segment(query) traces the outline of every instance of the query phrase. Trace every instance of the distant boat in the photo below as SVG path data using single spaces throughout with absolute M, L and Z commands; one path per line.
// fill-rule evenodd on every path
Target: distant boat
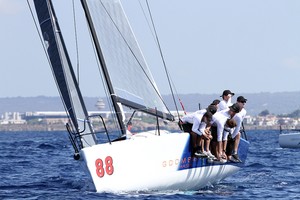
M 300 148 L 300 130 L 292 130 L 282 131 L 282 129 L 279 130 L 281 130 L 279 136 L 279 143 L 280 147 L 285 148 Z
M 83 162 L 97 192 L 103 192 L 167 190 L 196 190 L 215 183 L 235 173 L 245 164 L 249 143 L 245 138 L 241 139 L 238 152 L 242 163 L 234 163 L 228 162 L 224 164 L 209 162 L 207 158 L 194 157 L 191 153 L 189 133 L 184 133 L 179 129 L 174 133 L 168 132 L 168 123 L 177 123 L 162 98 L 154 81 L 138 45 L 119 0 L 82 0 L 81 2 L 97 54 L 98 60 L 104 77 L 112 109 L 115 119 L 106 121 L 100 116 L 89 116 L 75 76 L 54 10 L 51 0 L 33 0 L 40 27 L 40 33 L 44 41 L 44 46 L 47 53 L 52 71 L 66 111 L 70 119 L 67 128 L 70 134 L 70 139 L 75 151 L 74 158 Z M 128 130 L 128 126 L 134 126 L 134 116 L 140 113 L 148 116 L 154 126 L 145 128 L 147 130 L 132 134 Z M 93 121 L 95 117 L 100 119 L 102 126 L 96 130 Z M 124 116 L 123 107 L 131 111 L 132 115 L 128 117 Z M 108 123 L 114 124 L 117 128 L 110 130 Z

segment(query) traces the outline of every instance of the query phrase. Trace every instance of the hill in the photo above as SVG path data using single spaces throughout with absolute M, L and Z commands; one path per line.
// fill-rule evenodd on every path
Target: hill
M 252 93 L 238 94 L 243 96 L 248 99 L 246 106 L 248 114 L 252 115 L 256 115 L 262 111 L 267 110 L 273 114 L 288 114 L 300 108 L 300 92 L 282 92 L 274 93 L 264 92 L 262 93 Z M 64 109 L 60 97 L 35 96 L 37 97 L 14 97 L 0 98 L 0 114 L 7 112 L 16 112 L 39 111 L 63 111 Z M 200 107 L 203 108 L 210 104 L 214 99 L 221 99 L 219 94 L 185 94 L 183 95 L 178 95 L 183 103 L 184 107 L 187 112 L 191 112 L 196 110 Z M 95 97 L 84 97 L 88 110 L 96 111 L 97 109 L 95 105 L 99 98 Z M 168 105 L 170 110 L 175 110 L 175 107 L 173 103 L 173 99 L 171 95 L 162 95 Z M 177 106 L 179 110 L 182 110 L 181 106 L 178 102 L 177 98 Z M 233 97 L 233 102 L 235 102 L 237 95 Z M 105 99 L 107 98 L 102 98 L 107 105 Z

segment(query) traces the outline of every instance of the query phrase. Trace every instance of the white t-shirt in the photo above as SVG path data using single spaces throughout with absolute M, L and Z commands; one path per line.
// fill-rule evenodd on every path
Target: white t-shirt
M 182 122 L 186 123 L 190 123 L 192 124 L 194 120 L 194 118 L 198 118 L 202 119 L 202 117 L 206 112 L 208 110 L 204 109 L 200 109 L 202 110 L 198 110 L 192 113 L 190 113 L 186 115 L 181 118 Z
M 227 140 L 225 136 L 225 134 L 223 138 L 223 133 L 226 122 L 231 116 L 229 114 L 229 108 L 223 110 L 222 111 L 216 112 L 213 116 L 212 124 L 214 124 L 214 126 L 217 126 L 217 141 L 219 142 L 223 140 Z M 226 135 L 228 135 L 227 133 Z
M 227 102 L 224 100 L 220 101 L 220 103 L 218 105 L 218 111 L 221 111 L 226 109 L 230 107 L 229 106 L 233 105 L 232 104 L 231 99 L 231 97 L 230 97 Z
M 204 124 L 201 124 L 201 121 L 203 116 L 206 112 L 208 110 L 204 109 L 202 109 L 193 113 L 185 115 L 185 116 L 181 118 L 182 122 L 187 123 L 193 124 L 192 129 L 192 131 L 199 135 L 201 135 L 204 133 L 199 130 L 202 129 L 203 129 Z M 205 125 L 206 127 L 206 124 Z
M 246 110 L 243 108 L 239 113 L 235 114 L 236 115 L 232 118 L 236 121 L 237 126 L 234 129 L 232 133 L 232 138 L 235 138 L 239 131 L 240 131 L 243 120 L 246 115 Z

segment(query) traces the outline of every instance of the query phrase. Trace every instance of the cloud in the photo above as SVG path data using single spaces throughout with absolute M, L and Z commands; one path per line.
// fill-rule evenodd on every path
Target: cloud
M 22 8 L 22 2 L 19 0 L 0 0 L 0 14 L 3 15 L 10 15 L 18 13 Z M 24 1 L 26 0 L 21 0 Z

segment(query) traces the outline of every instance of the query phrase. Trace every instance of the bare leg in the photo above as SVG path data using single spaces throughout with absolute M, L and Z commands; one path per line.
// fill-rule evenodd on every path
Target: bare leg
M 227 140 L 224 140 L 223 143 L 222 155 L 224 155 L 224 158 L 227 159 L 226 151 L 227 145 Z
M 223 150 L 223 146 L 222 141 L 218 141 L 218 148 L 217 153 L 218 151 L 217 157 L 219 161 L 222 155 Z
M 204 141 L 203 137 L 200 137 L 199 147 L 200 146 L 201 147 L 201 151 L 204 152 Z
M 205 140 L 205 148 L 208 153 L 210 150 L 210 139 L 206 139 L 208 140 Z

